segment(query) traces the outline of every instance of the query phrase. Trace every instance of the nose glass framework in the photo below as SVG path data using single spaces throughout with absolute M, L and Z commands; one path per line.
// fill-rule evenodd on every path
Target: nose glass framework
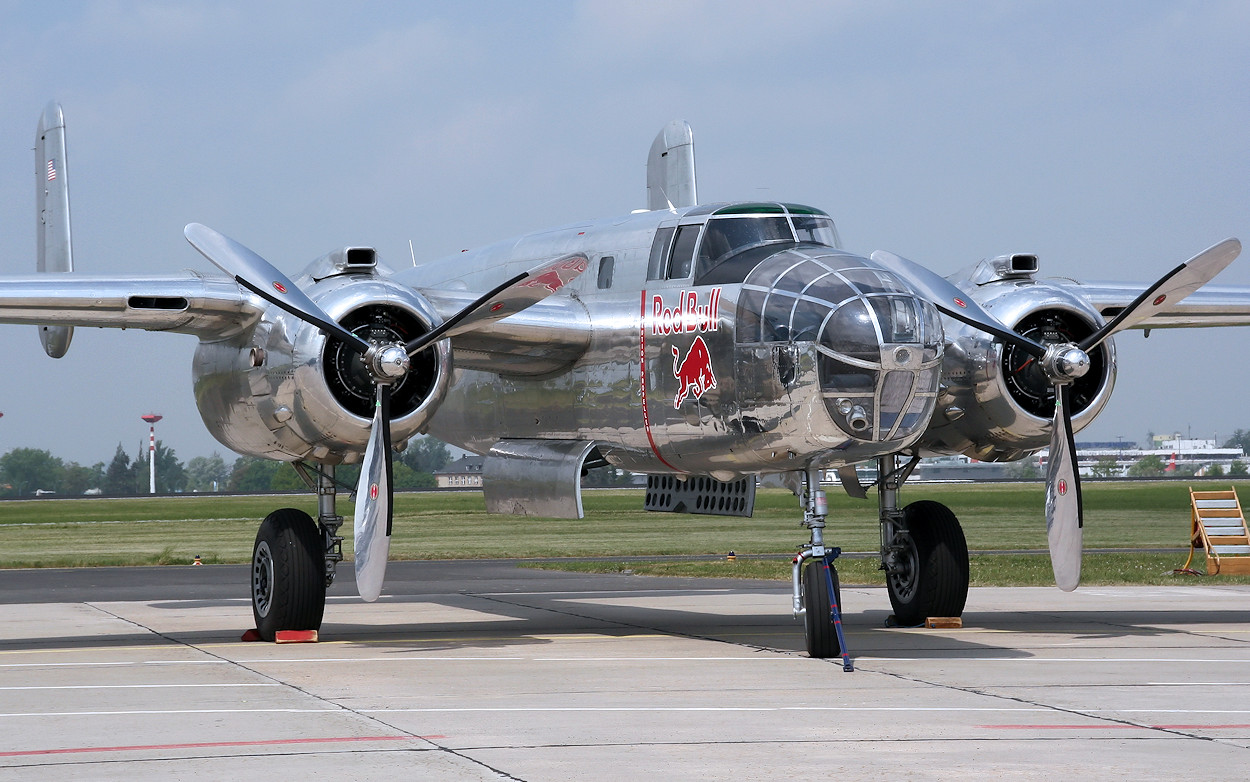
M 900 277 L 868 260 L 836 251 L 817 253 L 798 249 L 781 252 L 758 265 L 745 280 L 739 306 L 739 342 L 786 343 L 815 342 L 820 391 L 830 416 L 845 433 L 863 441 L 891 441 L 919 433 L 934 410 L 940 374 L 943 336 L 939 314 L 932 304 L 917 296 Z

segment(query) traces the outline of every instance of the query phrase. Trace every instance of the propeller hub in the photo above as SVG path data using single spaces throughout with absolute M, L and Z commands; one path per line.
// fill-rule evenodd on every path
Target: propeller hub
M 1082 377 L 1091 369 L 1091 361 L 1089 355 L 1083 350 L 1072 344 L 1050 346 L 1043 360 L 1044 365 L 1053 382 L 1060 383 L 1067 383 Z
M 372 347 L 365 356 L 366 362 L 378 383 L 393 383 L 404 377 L 410 369 L 410 360 L 408 354 L 403 345 L 397 344 Z

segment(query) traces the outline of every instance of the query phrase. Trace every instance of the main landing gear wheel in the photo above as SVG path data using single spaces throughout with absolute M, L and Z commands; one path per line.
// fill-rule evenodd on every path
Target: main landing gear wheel
M 926 500 L 907 505 L 903 510 L 905 530 L 898 533 L 890 544 L 896 548 L 896 559 L 887 577 L 887 587 L 896 622 L 900 626 L 920 625 L 928 617 L 955 617 L 961 615 L 966 602 L 969 580 L 969 562 L 967 544 L 958 520 L 950 509 L 940 503 Z
M 841 649 L 831 613 L 826 565 L 823 560 L 817 559 L 808 563 L 804 568 L 801 581 L 806 647 L 811 658 L 833 658 L 841 655 Z M 834 586 L 834 593 L 841 609 L 840 584 L 836 568 L 829 566 L 828 570 Z
M 309 515 L 300 510 L 287 508 L 275 511 L 266 517 L 258 529 L 253 552 L 251 588 L 254 617 L 258 633 L 265 641 L 272 641 L 279 630 L 318 630 L 323 618 L 326 588 L 324 543 L 317 525 Z

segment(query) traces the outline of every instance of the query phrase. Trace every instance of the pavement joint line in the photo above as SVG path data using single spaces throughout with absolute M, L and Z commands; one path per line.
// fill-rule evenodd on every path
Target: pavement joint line
M 1090 720 L 1100 720 L 1117 725 L 1132 726 L 1154 732 L 1184 738 L 1206 741 L 1212 741 L 1209 737 L 1199 735 L 1190 729 L 1177 729 L 1160 726 L 1147 726 L 1133 721 L 1127 717 L 1119 717 L 1123 712 L 1097 712 L 1054 704 L 1050 704 L 1024 697 L 995 692 L 988 688 L 955 685 L 902 674 L 894 671 L 880 671 L 886 676 L 915 684 L 921 684 L 943 690 L 1046 709 L 1055 714 L 1066 715 L 1070 718 Z
M 361 712 L 345 704 L 315 693 L 301 686 L 282 680 L 251 667 L 238 660 L 232 660 L 206 648 L 197 647 L 193 643 L 172 637 L 136 621 L 107 610 L 100 605 L 87 602 L 88 607 L 126 623 L 130 624 L 169 642 L 197 652 L 208 657 L 223 661 L 239 670 L 264 678 L 317 703 L 324 704 L 327 708 L 309 711 L 350 715 L 355 718 L 407 736 L 416 741 L 423 741 L 435 749 L 496 774 L 501 778 L 517 780 L 517 778 L 487 763 L 446 744 L 441 744 L 432 738 L 424 738 L 410 730 L 387 722 L 379 717 Z M 182 713 L 242 713 L 256 710 L 210 710 L 206 711 L 191 711 Z M 279 713 L 291 713 L 286 710 L 263 710 Z
M 352 715 L 363 721 L 382 726 L 418 740 L 423 740 L 435 747 L 454 754 L 457 752 L 428 739 L 421 739 L 414 733 L 371 716 L 359 713 L 347 706 L 311 692 L 302 687 L 267 674 L 209 650 L 197 647 L 193 644 L 167 635 L 134 620 L 121 616 L 98 605 L 90 603 L 83 603 L 99 612 L 139 628 L 156 636 L 186 649 L 195 651 L 209 659 L 213 659 L 277 684 L 327 707 L 318 711 L 337 712 L 346 715 Z M 221 710 L 206 712 L 189 712 L 192 713 L 236 713 L 243 710 Z M 470 758 L 464 758 L 472 762 L 482 764 Z
M 974 727 L 982 729 L 997 729 L 1008 730 L 1012 729 L 1041 730 L 1139 730 L 1168 732 L 1190 730 L 1229 730 L 1250 728 L 1250 723 L 1240 724 L 1213 724 L 1141 725 L 1129 723 L 1094 723 L 1092 724 L 1021 724 L 979 725 Z M 1202 737 L 1184 735 L 1185 738 L 1206 738 Z

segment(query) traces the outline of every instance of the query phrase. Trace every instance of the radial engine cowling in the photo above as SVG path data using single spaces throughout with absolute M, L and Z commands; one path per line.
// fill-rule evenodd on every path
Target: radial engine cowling
M 196 352 L 194 373 L 197 404 L 205 424 L 218 440 L 239 453 L 287 461 L 306 459 L 329 464 L 360 461 L 367 443 L 375 405 L 374 383 L 358 355 L 311 325 L 272 307 L 251 332 L 231 341 L 201 344 Z M 365 273 L 341 273 L 321 278 L 315 265 L 296 282 L 325 312 L 350 331 L 373 343 L 406 343 L 442 322 L 432 306 L 412 289 L 375 274 L 371 265 Z M 450 350 L 445 339 L 411 358 L 411 370 L 392 388 L 392 441 L 399 446 L 422 429 L 447 392 L 450 372 Z
M 937 409 L 928 429 L 917 444 L 923 454 L 964 454 L 981 461 L 1011 461 L 1049 446 L 1055 405 L 1053 386 L 1035 359 L 1014 346 L 1001 344 L 984 332 L 944 316 L 946 346 Z M 1043 281 L 1012 280 L 986 284 L 977 288 L 970 296 L 1008 327 L 1039 342 L 1078 342 L 1102 325 L 1103 318 L 1086 300 L 1064 289 Z M 1111 339 L 1090 352 L 1091 370 L 1072 384 L 1072 424 L 1077 432 L 1099 415 L 1109 399 L 1115 378 L 1115 352 Z

